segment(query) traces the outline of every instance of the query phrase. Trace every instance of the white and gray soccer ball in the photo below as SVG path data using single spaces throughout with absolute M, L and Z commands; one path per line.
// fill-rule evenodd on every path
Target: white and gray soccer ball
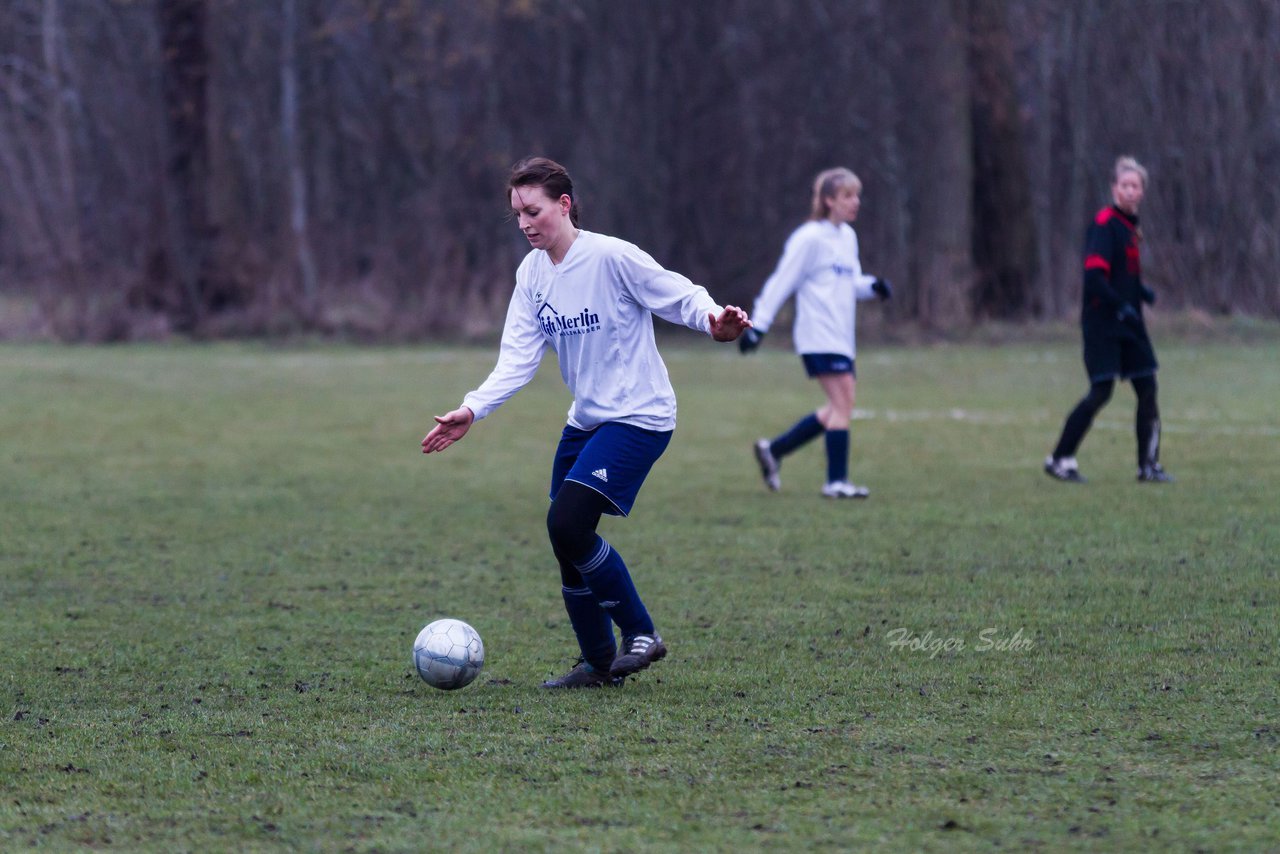
M 422 629 L 415 640 L 413 653 L 415 666 L 419 675 L 429 685 L 444 690 L 452 690 L 464 687 L 473 681 L 482 669 L 484 661 L 484 648 L 480 636 L 472 626 L 460 620 L 445 618 L 430 623 Z

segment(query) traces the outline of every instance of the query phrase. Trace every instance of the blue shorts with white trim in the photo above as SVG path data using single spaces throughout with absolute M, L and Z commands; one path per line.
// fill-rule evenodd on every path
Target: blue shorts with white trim
M 812 378 L 826 374 L 852 374 L 856 377 L 855 360 L 848 356 L 830 353 L 806 353 L 801 356 L 808 377 Z
M 665 450 L 672 436 L 672 431 L 654 431 L 616 422 L 607 422 L 588 432 L 566 424 L 555 456 L 551 481 L 550 498 L 554 500 L 563 482 L 570 481 L 579 483 L 602 494 L 614 506 L 609 515 L 629 515 L 640 488 L 653 465 Z

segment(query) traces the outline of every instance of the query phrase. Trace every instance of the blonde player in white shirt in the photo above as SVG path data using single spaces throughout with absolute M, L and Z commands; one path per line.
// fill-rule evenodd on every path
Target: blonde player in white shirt
M 734 341 L 751 324 L 745 312 L 734 306 L 719 307 L 704 288 L 664 268 L 631 243 L 580 229 L 572 182 L 564 167 L 546 158 L 532 156 L 514 165 L 507 186 L 513 214 L 533 249 L 517 269 L 515 289 L 507 313 L 497 365 L 481 386 L 465 396 L 460 407 L 441 416 L 422 442 L 424 454 L 445 450 L 533 378 L 546 348 L 556 352 L 562 377 L 574 396 L 553 464 L 547 529 L 561 573 L 563 599 L 579 645 L 582 660 L 565 675 L 542 683 L 545 688 L 580 688 L 622 685 L 622 680 L 665 656 L 667 651 L 620 555 L 595 532 L 602 514 L 628 516 L 643 480 L 668 444 L 676 421 L 676 399 L 654 339 L 652 315 L 707 333 L 718 342 Z M 621 650 L 616 647 L 612 624 L 617 624 L 622 636 Z
M 738 341 L 743 354 L 756 350 L 785 302 L 794 294 L 796 306 L 792 340 L 809 376 L 818 380 L 828 400 L 823 407 L 805 416 L 774 440 L 759 439 L 754 449 L 766 487 L 774 492 L 781 488 L 780 465 L 783 458 L 818 436 L 825 434 L 828 473 L 821 494 L 830 498 L 866 498 L 870 490 L 848 480 L 849 427 L 856 386 L 855 349 L 855 302 L 876 297 L 886 301 L 893 293 L 889 281 L 862 273 L 856 233 L 849 224 L 856 219 L 860 206 L 861 180 L 849 169 L 835 168 L 821 172 L 814 181 L 810 220 L 795 230 L 786 242 L 782 257 L 757 298 L 752 313 L 753 326 Z

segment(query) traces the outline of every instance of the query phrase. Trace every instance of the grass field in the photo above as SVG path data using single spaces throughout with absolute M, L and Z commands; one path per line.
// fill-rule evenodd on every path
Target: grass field
M 756 436 L 776 433 L 817 402 L 794 357 L 773 345 L 753 359 L 682 337 L 663 346 L 680 400 L 681 425 L 628 520 L 606 520 L 602 531 L 627 559 L 672 654 L 619 690 L 548 695 L 537 684 L 573 664 L 574 651 L 544 530 L 546 475 L 568 400 L 550 357 L 535 382 L 453 449 L 426 459 L 417 450 L 431 414 L 447 410 L 492 367 L 492 349 L 273 349 L 235 345 L 86 349 L 0 348 L 0 849 L 425 851 L 451 850 L 1275 850 L 1280 847 L 1280 630 L 1279 339 L 1243 343 L 1159 343 L 1168 487 L 1134 483 L 1131 392 L 1120 387 L 1080 452 L 1085 487 L 1052 483 L 1038 467 L 1084 385 L 1075 344 L 862 348 L 852 474 L 873 491 L 869 502 L 828 503 L 819 496 L 823 456 L 816 445 L 787 460 L 782 494 L 764 492 L 748 448 Z M 409 650 L 419 627 L 443 614 L 468 620 L 484 636 L 489 660 L 478 681 L 460 692 L 435 692 L 413 674 Z

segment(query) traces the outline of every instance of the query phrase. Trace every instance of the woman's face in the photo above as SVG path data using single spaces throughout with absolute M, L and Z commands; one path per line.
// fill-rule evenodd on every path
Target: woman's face
M 1144 186 L 1141 176 L 1136 171 L 1123 171 L 1112 185 L 1113 200 L 1116 207 L 1131 215 L 1136 215 L 1144 194 Z
M 827 198 L 830 209 L 828 217 L 832 222 L 852 222 L 856 220 L 860 206 L 860 192 L 850 185 L 846 185 L 839 188 L 833 196 Z
M 572 203 L 568 195 L 563 195 L 558 199 L 551 198 L 544 187 L 526 186 L 512 188 L 510 196 L 510 203 L 520 229 L 535 249 L 551 250 L 573 232 L 569 214 Z

